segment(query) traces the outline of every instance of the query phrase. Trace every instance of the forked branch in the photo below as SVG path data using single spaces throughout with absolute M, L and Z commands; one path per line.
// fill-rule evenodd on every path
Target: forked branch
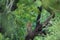
M 25 36 L 25 40 L 32 40 L 40 33 L 44 33 L 42 34 L 46 35 L 46 33 L 42 31 L 43 29 L 44 28 L 48 25 L 50 20 L 51 20 L 51 18 L 55 17 L 55 13 L 53 11 L 49 10 L 46 11 L 50 12 L 51 15 L 42 23 L 44 24 L 41 24 L 39 20 L 41 16 L 41 12 L 40 14 L 38 14 L 37 20 L 36 27 L 32 32 L 28 33 L 26 37 Z M 38 17 L 39 17 L 39 18 L 38 19 Z

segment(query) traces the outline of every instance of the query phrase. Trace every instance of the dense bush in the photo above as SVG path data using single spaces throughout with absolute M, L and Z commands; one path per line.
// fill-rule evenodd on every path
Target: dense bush
M 1 4 L 0 7 L 1 7 L 1 5 L 4 5 L 2 6 L 2 9 L 0 9 L 0 25 L 2 23 L 2 26 L 4 28 L 4 33 L 2 34 L 2 33 L 0 33 L 0 40 L 24 40 L 26 35 L 27 35 L 27 26 L 26 25 L 28 22 L 31 22 L 32 25 L 32 29 L 34 29 L 36 25 L 36 18 L 37 18 L 37 15 L 39 13 L 39 10 L 37 9 L 37 6 L 41 5 L 41 2 L 39 2 L 39 0 L 36 1 L 35 3 L 34 0 L 19 0 L 19 2 L 17 3 L 18 8 L 16 10 L 13 11 L 10 11 L 10 12 L 8 11 L 7 12 L 2 12 L 1 10 L 3 9 L 3 11 L 5 10 L 5 4 L 4 4 L 5 2 L 2 0 L 0 1 L 0 4 Z M 52 22 L 52 26 L 50 27 L 50 26 L 47 26 L 46 29 L 48 30 L 49 33 L 45 37 L 42 37 L 41 35 L 36 36 L 34 40 L 60 40 L 60 13 L 57 12 L 55 13 L 55 18 L 54 19 L 51 19 L 51 22 Z M 46 11 L 44 8 L 42 12 L 42 16 L 41 16 L 41 23 L 44 22 L 44 20 L 46 20 L 46 19 L 50 15 L 48 14 L 49 12 Z M 7 12 L 9 12 L 8 14 Z M 2 13 L 4 13 L 2 14 Z M 5 14 L 3 15 L 3 14 Z M 1 19 L 3 19 L 1 20 Z M 3 4 L 2 3 L 3 3 Z M 2 22 L 1 22 L 2 21 Z

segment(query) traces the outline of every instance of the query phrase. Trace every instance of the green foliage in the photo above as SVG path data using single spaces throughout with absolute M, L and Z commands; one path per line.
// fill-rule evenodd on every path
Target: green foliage
M 24 40 L 26 35 L 27 35 L 27 27 L 26 27 L 27 22 L 29 21 L 30 22 L 32 23 L 32 29 L 34 29 L 36 25 L 36 18 L 37 18 L 37 15 L 39 13 L 39 10 L 37 9 L 38 6 L 41 6 L 41 4 L 42 2 L 40 2 L 40 0 L 38 0 L 35 3 L 34 0 L 19 0 L 19 2 L 17 3 L 18 8 L 15 11 L 12 11 L 8 13 L 8 12 L 5 12 L 3 14 L 0 13 L 0 24 L 1 24 L 1 22 L 2 22 L 2 26 L 4 29 L 5 32 L 3 35 L 0 33 L 0 40 Z M 60 40 L 60 13 L 56 12 L 55 16 L 56 15 L 54 19 L 51 20 L 52 21 L 52 26 L 51 27 L 48 26 L 47 27 L 46 29 L 48 30 L 48 32 L 51 32 L 49 34 L 47 34 L 47 36 L 43 37 L 40 35 L 36 37 L 34 40 Z M 42 12 L 42 15 L 41 15 L 41 23 L 44 22 L 48 16 L 51 14 L 48 14 L 48 12 L 44 8 Z M 1 8 L 1 5 L 4 5 L 4 6 L 2 6 L 3 10 L 5 10 L 5 6 L 6 6 L 5 3 L 3 2 L 3 0 L 0 0 L 0 4 L 2 4 L 0 5 Z M 44 2 L 45 2 L 46 4 L 48 4 L 49 7 L 49 4 L 48 4 L 49 0 L 48 1 L 45 0 Z M 55 2 L 53 0 L 50 0 L 50 1 Z M 59 7 L 56 8 L 60 8 L 60 4 Z M 7 38 L 4 37 L 7 36 Z M 55 1 L 57 1 L 55 0 Z M 4 0 L 5 1 L 5 0 Z M 47 2 L 47 3 L 46 2 Z M 51 3 L 52 4 L 52 3 Z M 45 5 L 46 6 L 46 5 Z M 8 10 L 7 10 L 8 11 Z M 2 21 L 1 21 L 2 20 Z M 9 38 L 10 37 L 10 38 Z
M 3 36 L 0 32 L 0 40 L 9 40 L 9 38 L 4 38 L 4 34 Z
M 42 0 L 42 4 L 45 8 L 49 7 L 54 10 L 56 11 L 60 11 L 60 0 Z
M 30 4 L 28 0 L 26 0 L 24 1 L 24 0 L 21 1 L 21 0 L 19 1 L 19 3 L 17 4 L 18 5 L 18 9 L 15 10 L 14 12 L 13 12 L 15 15 L 16 16 L 16 20 L 17 22 L 16 23 L 17 23 L 17 25 L 19 26 L 19 32 L 20 34 L 19 35 L 20 35 L 20 40 L 24 40 L 25 37 L 27 33 L 27 30 L 26 30 L 26 25 L 29 20 L 31 23 L 35 22 L 37 20 L 35 19 L 37 15 L 36 14 L 38 13 L 38 10 L 37 7 L 35 5 L 32 1 L 30 1 L 31 3 Z M 26 2 L 27 1 L 27 2 Z M 32 3 L 32 4 L 31 4 Z
M 4 40 L 2 39 L 4 38 L 2 34 L 0 32 L 0 40 Z
M 5 0 L 0 0 L 0 12 L 3 12 L 5 8 Z
M 52 19 L 52 26 L 50 27 L 48 27 L 48 29 L 50 33 L 48 34 L 46 34 L 48 35 L 44 37 L 38 36 L 34 39 L 37 40 L 60 40 L 59 36 L 60 38 L 60 15 L 59 17 L 60 14 L 56 12 L 56 16 L 55 17 L 53 21 Z M 54 22 L 54 20 L 55 20 L 55 21 Z M 46 29 L 47 29 L 47 28 L 46 27 Z

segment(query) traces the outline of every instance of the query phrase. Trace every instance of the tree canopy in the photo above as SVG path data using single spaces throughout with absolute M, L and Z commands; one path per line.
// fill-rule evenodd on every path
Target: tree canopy
M 25 40 L 26 35 L 28 34 L 27 29 L 27 25 L 32 27 L 31 30 L 34 30 L 36 27 L 36 21 L 37 17 L 40 12 L 38 8 L 39 7 L 43 4 L 44 8 L 45 7 L 49 6 L 50 7 L 54 10 L 59 10 L 59 12 L 55 11 L 55 17 L 53 18 L 49 21 L 51 24 L 49 24 L 44 28 L 42 29 L 45 30 L 46 30 L 47 35 L 44 35 L 44 36 L 40 34 L 37 34 L 39 35 L 35 37 L 34 40 L 60 40 L 60 0 L 41 0 L 43 1 L 38 0 L 34 1 L 36 0 L 0 0 L 0 40 Z M 41 14 L 40 23 L 43 23 L 50 15 L 48 11 L 44 9 L 43 9 Z

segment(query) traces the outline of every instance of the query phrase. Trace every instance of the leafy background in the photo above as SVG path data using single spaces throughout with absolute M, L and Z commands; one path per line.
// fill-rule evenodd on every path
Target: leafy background
M 17 38 L 19 38 L 19 40 L 24 40 L 26 35 L 27 35 L 27 28 L 26 25 L 28 21 L 32 23 L 32 29 L 34 29 L 36 25 L 36 19 L 39 12 L 39 10 L 37 9 L 38 6 L 41 6 L 41 2 L 38 0 L 35 3 L 34 0 L 19 0 L 19 2 L 17 3 L 18 8 L 15 11 L 13 11 L 8 14 L 7 17 L 8 20 L 5 20 L 6 18 L 3 18 L 1 17 L 1 13 L 0 13 L 0 19 L 2 18 L 3 19 L 3 22 L 5 20 L 6 24 L 4 23 L 4 25 L 8 25 L 8 26 L 4 27 L 6 31 L 6 34 L 4 35 L 2 33 L 0 33 L 0 40 L 12 40 L 13 39 L 13 40 L 18 40 Z M 34 40 L 60 40 L 60 13 L 59 12 L 55 12 L 55 18 L 54 19 L 51 19 L 52 26 L 50 26 L 49 25 L 45 29 L 48 30 L 48 32 L 51 32 L 47 34 L 45 37 L 43 37 L 41 35 L 37 36 L 35 38 Z M 47 17 L 49 16 L 49 12 L 48 12 L 44 8 L 42 12 L 42 16 L 41 16 L 41 23 L 45 20 L 46 20 Z M 5 35 L 9 35 L 10 36 L 11 35 L 11 38 L 8 37 L 7 38 L 4 37 Z M 13 39 L 13 34 L 15 34 L 16 37 Z M 0 1 L 0 3 L 2 4 L 2 1 Z M 4 8 L 4 6 L 1 7 Z M 0 20 L 0 21 L 2 21 Z M 9 23 L 7 24 L 7 23 Z M 8 30 L 8 29 L 10 29 Z M 12 34 L 12 33 L 14 33 Z M 5 16 L 5 15 L 4 15 Z

